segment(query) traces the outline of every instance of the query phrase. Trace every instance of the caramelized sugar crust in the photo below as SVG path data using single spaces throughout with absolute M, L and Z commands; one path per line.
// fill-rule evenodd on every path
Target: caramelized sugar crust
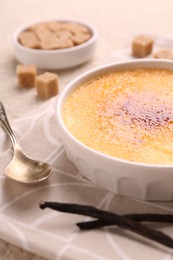
M 109 155 L 131 161 L 153 164 L 173 164 L 173 72 L 168 70 L 152 69 L 142 69 L 138 70 L 120 71 L 104 75 L 84 84 L 75 90 L 67 99 L 64 106 L 63 113 L 64 121 L 69 131 L 79 140 L 86 145 L 96 150 Z

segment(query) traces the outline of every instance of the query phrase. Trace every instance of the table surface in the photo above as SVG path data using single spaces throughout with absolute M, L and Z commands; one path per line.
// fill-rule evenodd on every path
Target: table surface
M 172 37 L 173 30 L 171 25 L 173 20 L 172 14 L 173 4 L 173 0 L 147 0 L 143 1 L 135 0 L 123 0 L 119 1 L 113 0 L 74 0 L 76 1 L 68 0 L 59 1 L 55 0 L 32 0 L 28 1 L 18 0 L 13 1 L 7 0 L 0 0 L 0 7 L 1 18 L 0 34 L 1 38 L 0 45 L 1 58 L 0 59 L 0 99 L 5 105 L 10 120 L 21 117 L 29 111 L 38 106 L 44 101 L 39 100 L 34 89 L 29 90 L 19 89 L 17 85 L 16 70 L 17 63 L 14 57 L 14 53 L 12 43 L 12 35 L 19 25 L 35 20 L 59 18 L 60 17 L 86 20 L 92 23 L 97 27 L 99 34 L 99 38 L 96 53 L 93 60 L 82 66 L 72 69 L 57 71 L 60 77 L 61 90 L 65 87 L 66 83 L 75 76 L 82 72 L 111 60 L 112 53 L 117 49 L 131 43 L 133 35 L 141 33 L 146 34 L 149 32 L 159 34 L 166 36 Z M 30 259 L 37 260 L 42 258 L 27 252 L 13 245 L 8 244 L 4 241 L 0 240 L 0 259 L 19 259 Z

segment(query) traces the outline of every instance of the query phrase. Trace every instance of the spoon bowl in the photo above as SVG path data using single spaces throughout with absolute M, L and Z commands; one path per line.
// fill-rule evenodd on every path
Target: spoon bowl
M 18 143 L 16 138 L 9 123 L 6 115 L 5 110 L 1 102 L 0 103 L 0 122 L 2 126 L 9 136 L 12 142 L 14 150 L 14 155 L 12 160 L 5 170 L 5 174 L 10 178 L 16 181 L 24 183 L 36 183 L 45 180 L 51 176 L 52 172 L 50 165 L 44 162 L 34 160 L 25 154 Z

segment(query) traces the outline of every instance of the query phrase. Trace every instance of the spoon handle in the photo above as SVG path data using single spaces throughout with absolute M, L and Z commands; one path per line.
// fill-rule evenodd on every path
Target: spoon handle
M 15 135 L 10 125 L 6 114 L 5 109 L 2 103 L 0 101 L 0 123 L 3 128 L 9 136 L 12 142 L 14 148 L 17 144 L 18 146 L 18 143 L 16 139 Z

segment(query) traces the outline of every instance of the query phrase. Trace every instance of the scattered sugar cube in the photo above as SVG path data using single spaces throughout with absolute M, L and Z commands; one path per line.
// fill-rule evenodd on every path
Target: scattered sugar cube
M 168 59 L 173 60 L 173 51 L 168 49 L 163 49 L 165 50 L 160 50 L 154 53 L 153 57 L 159 59 Z
M 37 76 L 36 79 L 36 87 L 39 98 L 40 97 L 44 99 L 46 99 L 55 96 L 57 93 L 58 95 L 58 87 L 59 85 L 58 78 L 57 74 L 48 72 L 46 72 L 42 74 Z
M 134 56 L 138 58 L 142 58 L 148 55 L 152 52 L 153 44 L 153 40 L 151 38 L 147 36 L 142 35 L 137 37 L 133 40 L 132 45 L 132 52 L 133 56 Z
M 29 87 L 33 87 L 35 86 L 35 82 L 37 71 L 36 66 L 34 65 L 29 65 L 19 64 L 18 66 L 17 64 L 16 74 L 17 72 L 18 82 L 20 87 L 28 88 Z

